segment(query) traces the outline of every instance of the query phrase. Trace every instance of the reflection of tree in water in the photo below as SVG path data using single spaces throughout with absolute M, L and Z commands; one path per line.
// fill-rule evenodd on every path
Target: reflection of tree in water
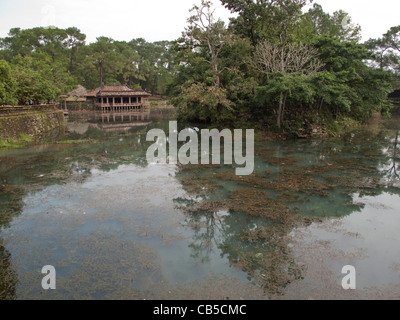
M 25 193 L 22 187 L 8 185 L 4 176 L 0 175 L 0 180 L 3 182 L 0 186 L 0 227 L 8 227 L 9 222 L 11 221 L 13 217 L 21 212 L 23 207 L 22 195 Z
M 143 167 L 147 165 L 145 157 L 148 144 L 138 141 L 137 136 L 121 136 L 99 141 L 94 140 L 93 143 L 52 145 L 48 146 L 39 146 L 30 152 L 25 152 L 20 155 L 18 150 L 8 152 L 7 156 L 1 157 L 0 166 L 0 225 L 4 225 L 6 213 L 19 213 L 22 208 L 22 200 L 26 193 L 39 191 L 49 186 L 71 182 L 83 183 L 90 176 L 93 169 L 98 169 L 102 171 L 108 171 L 116 169 L 120 166 L 133 164 Z
M 12 267 L 11 260 L 11 254 L 2 246 L 1 239 L 0 241 L 0 300 L 9 300 L 16 299 L 16 292 L 17 276 L 15 272 Z
M 399 149 L 399 131 L 395 131 L 395 136 L 393 140 L 393 145 L 389 148 L 388 153 L 390 157 L 390 161 L 391 163 L 388 170 L 386 170 L 386 175 L 391 179 L 398 179 L 400 178 L 399 171 L 400 150 Z
M 51 185 L 64 184 L 71 182 L 84 183 L 91 175 L 93 169 L 108 171 L 116 169 L 121 165 L 134 164 L 138 166 L 146 166 L 145 153 L 148 147 L 146 143 L 138 142 L 137 136 L 123 136 L 107 139 L 103 141 L 76 145 L 63 145 L 41 146 L 35 147 L 36 151 L 28 152 L 20 150 L 6 151 L 7 156 L 0 157 L 0 230 L 8 228 L 13 219 L 23 211 L 24 205 L 23 199 L 30 193 L 38 192 Z M 11 299 L 16 298 L 15 286 L 17 282 L 17 276 L 12 269 L 10 259 L 11 255 L 1 244 L 0 238 L 0 299 Z
M 248 274 L 249 279 L 264 288 L 268 294 L 280 294 L 285 286 L 296 280 L 301 278 L 302 266 L 297 265 L 288 246 L 289 240 L 288 235 L 295 225 L 304 224 L 306 220 L 276 204 L 263 193 L 260 198 L 255 200 L 250 198 L 255 195 L 247 187 L 240 192 L 249 194 L 243 197 L 243 201 L 237 199 L 237 195 L 234 191 L 228 201 L 219 201 L 205 200 L 200 203 L 186 207 L 187 225 L 195 231 L 190 247 L 192 251 L 192 257 L 199 259 L 203 263 L 207 263 L 216 248 L 220 253 L 221 257 L 226 257 L 231 265 L 239 268 Z M 265 210 L 265 215 L 261 213 L 263 206 Z M 276 210 L 283 209 L 282 213 Z M 257 212 L 262 214 L 257 216 Z
M 5 151 L 4 155 L 0 156 L 0 226 L 5 226 L 13 217 L 21 212 L 23 204 L 22 200 L 27 193 L 43 190 L 47 186 L 72 182 L 84 183 L 94 169 L 108 171 L 116 169 L 120 166 L 132 164 L 143 167 L 147 166 L 146 152 L 151 143 L 145 141 L 146 127 L 137 127 L 126 133 L 119 133 L 105 134 L 101 131 L 92 128 L 82 135 L 75 133 L 70 133 L 68 143 L 61 144 L 36 146 L 29 150 L 21 150 Z M 166 122 L 161 125 L 167 126 Z
M 262 287 L 268 295 L 283 294 L 288 285 L 297 280 L 301 279 L 305 266 L 295 258 L 291 248 L 291 232 L 296 228 L 331 217 L 341 217 L 361 210 L 359 205 L 352 202 L 354 193 L 375 195 L 385 192 L 399 193 L 398 189 L 387 189 L 391 182 L 385 179 L 385 173 L 378 168 L 394 155 L 383 152 L 388 146 L 387 134 L 362 132 L 350 135 L 341 140 L 322 142 L 303 152 L 293 152 L 293 148 L 278 151 L 282 154 L 276 158 L 276 151 L 256 147 L 257 156 L 256 163 L 257 172 L 247 177 L 236 177 L 232 168 L 189 166 L 181 166 L 177 176 L 191 200 L 187 198 L 174 199 L 186 213 L 186 224 L 195 231 L 191 244 L 192 256 L 204 263 L 208 262 L 215 251 L 219 251 L 221 256 L 227 258 L 232 266 L 236 266 L 247 273 L 249 280 Z M 305 166 L 304 159 L 318 159 Z
M 399 181 L 400 175 L 400 163 L 399 165 L 400 157 L 400 143 L 399 139 L 400 129 L 400 119 L 397 115 L 392 117 L 394 118 L 386 119 L 382 123 L 382 127 L 385 129 L 386 139 L 385 138 L 386 144 L 382 147 L 388 151 L 386 151 L 387 157 L 382 163 L 385 168 L 383 171 L 385 178 L 391 181 Z
M 214 250 L 214 245 L 220 246 L 218 245 L 223 242 L 224 239 L 222 237 L 225 233 L 225 227 L 217 213 L 206 213 L 190 216 L 188 216 L 187 222 L 190 227 L 195 231 L 194 240 L 189 246 L 192 250 L 192 257 L 201 261 L 202 263 L 209 262 L 210 256 Z

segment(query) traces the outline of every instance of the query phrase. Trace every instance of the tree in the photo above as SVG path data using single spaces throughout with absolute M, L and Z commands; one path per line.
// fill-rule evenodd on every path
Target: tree
M 186 30 L 186 37 L 188 37 L 188 42 L 192 44 L 193 47 L 198 46 L 206 45 L 210 56 L 210 60 L 209 62 L 215 78 L 215 86 L 218 90 L 221 86 L 220 79 L 220 75 L 223 70 L 219 66 L 219 56 L 223 47 L 231 40 L 231 35 L 226 28 L 224 23 L 221 19 L 216 20 L 214 15 L 215 9 L 212 9 L 212 5 L 210 1 L 202 0 L 201 5 L 196 7 L 196 5 L 189 11 L 195 14 L 188 19 L 189 25 Z
M 393 27 L 385 34 L 384 35 L 384 39 L 390 46 L 390 47 L 398 53 L 400 53 L 400 26 L 395 26 L 397 27 Z
M 138 39 L 134 39 L 128 43 L 129 46 L 137 57 L 136 64 L 135 62 L 136 71 L 132 79 L 132 83 L 150 92 L 157 94 L 166 94 L 167 88 L 171 83 L 176 71 L 174 62 L 175 58 L 175 52 L 173 49 L 173 43 L 169 41 L 162 41 L 151 43 L 148 42 L 144 39 L 140 38 Z
M 310 21 L 313 27 L 314 36 L 320 36 L 325 35 L 333 37 L 343 41 L 359 42 L 361 38 L 361 27 L 358 25 L 353 25 L 351 17 L 347 13 L 342 10 L 337 11 L 333 13 L 333 16 L 328 13 L 324 13 L 322 6 L 319 4 L 315 3 L 312 8 L 302 17 L 302 19 Z
M 310 76 L 322 70 L 323 64 L 318 58 L 318 50 L 310 46 L 299 43 L 291 43 L 286 46 L 278 45 L 263 41 L 258 44 L 255 49 L 254 58 L 250 63 L 255 69 L 267 76 L 267 81 L 274 77 L 274 84 L 279 88 L 279 103 L 277 119 L 277 125 L 280 129 L 283 120 L 286 107 L 286 101 L 289 91 L 291 91 L 292 82 L 297 79 L 292 75 L 301 75 L 304 81 L 304 76 Z M 271 83 L 266 84 L 271 86 Z
M 76 59 L 77 53 L 77 51 L 85 45 L 86 34 L 82 34 L 80 30 L 74 27 L 70 28 L 66 29 L 67 38 L 64 40 L 63 44 L 66 49 L 70 51 L 69 54 L 70 58 L 69 59 L 69 63 L 68 72 L 72 73 L 74 70 L 74 63 Z
M 12 70 L 16 72 L 15 77 L 22 81 L 21 86 L 18 82 L 17 96 L 16 99 L 21 103 L 25 103 L 26 100 L 51 100 L 56 98 L 55 93 L 64 93 L 70 91 L 77 82 L 67 68 L 72 67 L 73 55 L 70 57 L 69 50 L 74 50 L 74 46 L 78 45 L 78 38 L 81 39 L 86 36 L 81 34 L 77 28 L 70 28 L 66 30 L 56 28 L 45 28 L 39 27 L 30 29 L 23 30 L 16 28 L 11 29 L 8 37 L 1 39 L 1 46 L 0 55 L 6 59 L 10 64 Z M 20 88 L 25 86 L 26 89 L 24 94 Z M 31 90 L 26 86 L 32 86 Z M 42 90 L 42 94 L 37 93 Z
M 12 68 L 13 74 L 16 80 L 17 84 L 15 95 L 15 97 L 22 106 L 31 100 L 39 103 L 45 101 L 56 100 L 63 90 L 57 84 L 53 77 L 51 65 L 51 57 L 45 54 L 40 54 L 41 59 L 35 59 L 32 57 L 27 57 L 17 56 L 13 61 Z
M 277 41 L 283 44 L 289 42 L 293 31 L 302 15 L 302 8 L 313 1 L 311 0 L 225 0 L 221 0 L 222 4 L 233 13 L 238 13 L 238 18 L 232 19 L 231 25 L 237 34 L 250 38 L 255 47 L 259 41 L 266 40 L 273 42 Z
M 231 34 L 227 29 L 223 21 L 215 18 L 215 12 L 210 1 L 202 0 L 200 6 L 195 5 L 190 11 L 194 13 L 188 20 L 188 26 L 183 34 L 179 46 L 180 56 L 184 58 L 181 64 L 181 71 L 186 79 L 182 81 L 178 95 L 174 100 L 178 106 L 185 118 L 198 119 L 221 123 L 223 119 L 229 118 L 232 112 L 231 103 L 227 97 L 227 91 L 221 82 L 221 73 L 226 70 L 226 67 L 221 65 L 220 55 L 225 46 L 231 41 Z M 193 73 L 191 77 L 186 77 L 190 72 Z M 208 111 L 209 115 L 205 116 Z
M 117 80 L 121 84 L 127 84 L 128 86 L 132 86 L 141 78 L 138 74 L 138 67 L 140 59 L 139 54 L 132 49 L 126 42 L 114 42 L 115 52 L 116 56 L 114 58 L 118 59 L 119 68 L 114 68 L 113 74 L 113 78 Z
M 111 84 L 111 82 L 116 82 L 116 74 L 120 72 L 123 67 L 122 64 L 122 55 L 116 50 L 116 46 L 113 39 L 105 37 L 98 37 L 96 42 L 91 44 L 85 48 L 84 54 L 88 62 L 94 65 L 98 73 L 98 82 L 100 86 L 104 85 L 106 80 L 107 84 Z
M 0 60 L 0 105 L 7 104 L 15 105 L 17 102 L 15 95 L 16 87 L 17 85 L 12 73 L 11 69 L 8 63 L 4 60 Z
M 381 70 L 388 70 L 400 73 L 400 26 L 392 27 L 392 28 L 382 36 L 382 38 L 368 40 L 365 44 L 367 48 L 373 52 L 373 59 L 378 65 Z
M 329 89 L 328 91 L 333 93 L 331 107 L 337 108 L 335 113 L 343 112 L 360 121 L 366 120 L 370 115 L 372 110 L 384 113 L 387 113 L 391 107 L 388 96 L 392 89 L 393 77 L 390 73 L 379 70 L 375 70 L 369 67 L 365 63 L 366 60 L 371 58 L 371 53 L 366 49 L 364 45 L 351 42 L 344 42 L 332 37 L 324 36 L 319 38 L 314 42 L 314 46 L 319 50 L 319 57 L 325 64 L 325 68 L 330 76 L 324 78 Z M 327 88 L 322 82 L 317 84 L 322 91 Z
M 232 103 L 227 97 L 225 89 L 221 88 L 218 89 L 214 86 L 208 86 L 204 84 L 198 84 L 194 83 L 187 87 L 183 87 L 179 96 L 175 97 L 172 101 L 178 108 L 180 112 L 180 117 L 189 121 L 202 121 L 214 123 L 222 123 L 222 121 L 226 121 L 231 115 L 232 107 L 231 109 Z
M 52 62 L 63 60 L 65 56 L 65 43 L 68 42 L 68 33 L 66 30 L 57 28 L 48 28 L 38 27 L 36 28 L 22 30 L 19 28 L 14 28 L 10 30 L 8 37 L 2 39 L 1 44 L 1 48 L 5 50 L 9 53 L 8 58 L 11 60 L 13 56 L 19 55 L 24 56 L 29 56 L 33 53 L 45 53 L 52 57 Z M 73 28 L 70 28 L 70 33 Z
M 40 46 L 39 41 L 34 29 L 22 30 L 19 28 L 13 28 L 9 30 L 8 37 L 3 38 L 1 42 L 1 49 L 5 50 L 9 61 L 13 58 L 11 57 L 18 55 L 25 56 L 29 55 L 34 51 Z

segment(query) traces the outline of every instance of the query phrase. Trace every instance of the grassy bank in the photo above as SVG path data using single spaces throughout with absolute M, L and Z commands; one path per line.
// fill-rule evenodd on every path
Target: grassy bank
M 34 137 L 25 134 L 21 134 L 17 139 L 10 138 L 5 140 L 1 139 L 0 140 L 0 148 L 4 148 L 13 149 L 22 148 L 27 146 L 31 144 L 34 139 Z
M 152 100 L 154 101 L 150 101 L 148 109 L 151 110 L 169 109 L 174 109 L 174 106 L 169 103 L 169 100 Z

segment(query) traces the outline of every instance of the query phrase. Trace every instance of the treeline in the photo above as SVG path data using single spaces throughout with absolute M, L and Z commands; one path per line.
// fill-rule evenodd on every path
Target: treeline
M 283 130 L 294 134 L 343 119 L 362 121 L 368 118 L 372 111 L 388 113 L 392 105 L 387 98 L 400 74 L 400 26 L 392 28 L 379 39 L 372 39 L 364 44 L 360 43 L 361 27 L 353 24 L 347 13 L 340 11 L 330 14 L 326 13 L 320 5 L 314 3 L 307 12 L 305 8 L 312 0 L 220 0 L 225 7 L 236 15 L 228 25 L 215 16 L 211 1 L 201 0 L 200 4 L 193 7 L 187 26 L 179 39 L 173 42 L 163 41 L 151 43 L 139 38 L 128 42 L 99 37 L 95 43 L 85 44 L 86 37 L 78 28 L 59 29 L 55 28 L 11 29 L 8 37 L 0 39 L 0 104 L 25 104 L 29 101 L 43 101 L 52 100 L 80 85 L 92 89 L 104 84 L 124 84 L 158 94 L 171 96 L 173 104 L 179 109 L 180 119 L 207 122 L 220 125 L 259 124 L 262 128 Z
M 202 0 L 200 5 L 194 7 L 186 29 L 176 46 L 179 69 L 170 91 L 175 105 L 179 108 L 181 118 L 193 121 L 202 121 L 220 124 L 258 124 L 263 128 L 283 130 L 295 134 L 309 130 L 318 125 L 324 127 L 341 119 L 351 119 L 362 121 L 368 118 L 373 110 L 387 114 L 391 107 L 387 97 L 393 89 L 393 82 L 399 69 L 400 27 L 394 28 L 382 39 L 369 41 L 367 45 L 360 43 L 361 27 L 353 24 L 348 14 L 340 10 L 332 15 L 324 12 L 320 5 L 314 4 L 306 13 L 304 9 L 311 1 L 305 0 L 220 0 L 225 7 L 237 15 L 228 26 L 214 15 L 211 1 Z
M 93 89 L 103 84 L 126 84 L 134 88 L 140 88 L 155 94 L 166 94 L 167 85 L 173 81 L 174 71 L 172 43 L 167 41 L 150 43 L 140 38 L 129 42 L 119 41 L 104 37 L 99 37 L 95 43 L 89 44 L 85 43 L 86 36 L 76 28 L 61 29 L 40 27 L 24 30 L 17 28 L 11 29 L 8 37 L 0 39 L 0 104 L 26 104 L 30 101 L 40 102 L 58 99 L 60 95 L 70 91 L 80 84 L 89 89 Z

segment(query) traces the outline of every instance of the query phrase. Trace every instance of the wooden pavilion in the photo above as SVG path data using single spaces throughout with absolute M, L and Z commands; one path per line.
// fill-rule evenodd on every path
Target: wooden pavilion
M 132 89 L 125 85 L 105 85 L 92 91 L 88 92 L 86 96 L 88 100 L 92 100 L 94 103 L 97 111 L 108 113 L 113 112 L 117 112 L 143 111 L 147 106 L 147 98 L 152 95 L 142 90 L 136 90 Z

